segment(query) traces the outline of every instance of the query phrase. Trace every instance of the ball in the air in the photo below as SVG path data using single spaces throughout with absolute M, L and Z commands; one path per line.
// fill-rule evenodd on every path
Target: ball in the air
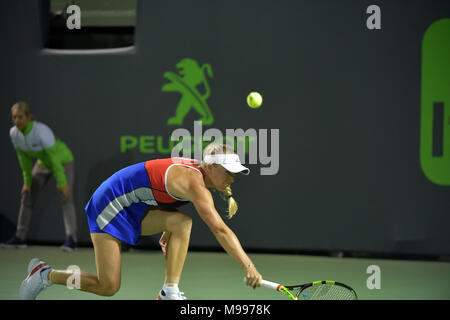
M 258 108 L 261 106 L 262 102 L 262 95 L 257 92 L 251 92 L 247 97 L 247 104 L 252 108 Z

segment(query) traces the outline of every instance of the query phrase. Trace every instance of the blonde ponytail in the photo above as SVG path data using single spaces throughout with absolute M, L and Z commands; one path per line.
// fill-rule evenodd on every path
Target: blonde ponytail
M 228 198 L 228 213 L 227 218 L 230 219 L 234 216 L 238 209 L 238 207 L 237 203 L 232 196 L 231 186 L 227 186 L 224 192 L 224 193 Z

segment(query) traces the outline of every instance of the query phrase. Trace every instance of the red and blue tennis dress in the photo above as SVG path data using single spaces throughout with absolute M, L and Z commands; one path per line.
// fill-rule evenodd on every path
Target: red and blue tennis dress
M 91 233 L 107 233 L 129 244 L 136 245 L 141 234 L 141 222 L 150 206 L 161 206 L 169 208 L 174 208 L 189 202 L 171 195 L 167 189 L 166 180 L 168 171 L 172 166 L 179 165 L 192 168 L 204 176 L 204 170 L 193 165 L 195 160 L 183 158 L 169 158 L 146 161 L 123 168 L 114 174 L 101 184 L 91 197 L 85 208 Z

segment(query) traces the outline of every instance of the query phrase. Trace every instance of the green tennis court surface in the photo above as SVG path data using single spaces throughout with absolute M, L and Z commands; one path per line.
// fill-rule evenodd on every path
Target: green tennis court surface
M 442 262 L 383 260 L 352 258 L 339 258 L 299 255 L 249 254 L 264 278 L 268 280 L 289 284 L 303 283 L 318 280 L 334 280 L 343 282 L 353 287 L 361 300 L 389 300 L 394 299 L 405 300 L 450 299 L 450 263 Z M 242 268 L 226 253 L 188 252 L 180 286 L 188 299 L 201 300 L 269 300 L 287 299 L 285 296 L 264 288 L 253 289 L 244 285 Z M 159 251 L 137 250 L 123 253 L 122 266 L 122 282 L 120 291 L 113 297 L 102 297 L 54 285 L 39 295 L 38 299 L 81 299 L 86 300 L 97 299 L 154 300 L 164 281 L 164 258 Z M 93 248 L 80 248 L 74 253 L 62 253 L 58 247 L 42 246 L 31 246 L 23 250 L 9 249 L 0 249 L 0 300 L 18 299 L 18 292 L 21 281 L 26 277 L 27 264 L 31 258 L 38 257 L 56 269 L 65 269 L 71 265 L 76 265 L 88 272 L 96 273 Z M 372 275 L 367 273 L 367 268 L 372 265 L 380 266 L 381 289 L 367 289 L 367 279 Z

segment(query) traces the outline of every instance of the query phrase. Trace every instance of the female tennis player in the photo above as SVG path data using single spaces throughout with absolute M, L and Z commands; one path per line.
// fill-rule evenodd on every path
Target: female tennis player
M 10 130 L 11 141 L 16 151 L 20 166 L 23 174 L 24 182 L 21 192 L 21 199 L 16 234 L 10 239 L 1 245 L 6 248 L 23 248 L 27 247 L 26 237 L 29 230 L 33 208 L 39 193 L 52 175 L 55 177 L 63 212 L 66 240 L 61 249 L 65 251 L 73 251 L 76 247 L 76 213 L 72 191 L 74 182 L 74 166 L 72 153 L 64 143 L 55 137 L 51 129 L 41 122 L 35 121 L 27 102 L 17 102 L 11 107 L 12 120 L 14 125 Z M 38 161 L 33 165 L 33 161 L 36 157 Z
M 184 158 L 155 159 L 129 166 L 117 172 L 101 184 L 92 196 L 86 207 L 87 216 L 94 248 L 97 274 L 79 271 L 80 285 L 78 289 L 104 296 L 112 296 L 119 290 L 121 281 L 121 241 L 135 245 L 141 235 L 151 235 L 163 232 L 160 243 L 166 258 L 165 273 L 165 283 L 156 298 L 160 300 L 181 300 L 186 299 L 178 287 L 188 248 L 192 219 L 176 208 L 191 201 L 200 216 L 210 229 L 220 244 L 243 268 L 247 283 L 254 288 L 260 286 L 262 277 L 243 249 L 235 234 L 225 223 L 215 208 L 213 198 L 208 188 L 216 189 L 227 194 L 229 203 L 229 218 L 236 212 L 237 206 L 231 195 L 230 185 L 234 182 L 234 173 L 248 174 L 250 170 L 241 164 L 239 157 L 230 146 L 223 144 L 211 144 L 204 149 L 203 162 Z M 66 285 L 68 279 L 74 271 L 56 270 L 36 258 L 30 261 L 28 268 L 28 277 L 23 281 L 20 291 L 20 299 L 34 299 L 44 289 L 53 284 Z

